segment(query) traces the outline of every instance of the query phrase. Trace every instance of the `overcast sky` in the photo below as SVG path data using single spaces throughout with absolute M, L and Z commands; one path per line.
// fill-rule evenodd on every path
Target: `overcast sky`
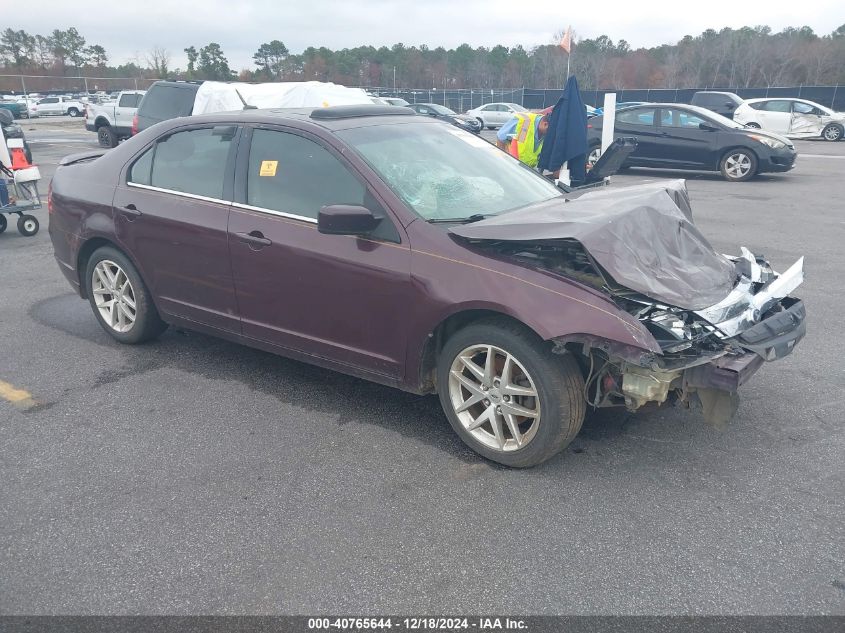
M 634 48 L 677 42 L 686 34 L 697 35 L 705 29 L 767 24 L 776 32 L 787 26 L 810 26 L 819 34 L 828 34 L 845 22 L 845 2 L 838 0 L 783 1 L 765 0 L 725 1 L 721 0 L 640 2 L 629 0 L 519 2 L 515 0 L 208 0 L 122 0 L 100 3 L 41 0 L 30 9 L 4 11 L 4 22 L 13 28 L 46 35 L 54 29 L 75 26 L 90 44 L 100 44 L 106 48 L 111 64 L 144 58 L 145 52 L 158 45 L 171 52 L 171 68 L 185 68 L 187 61 L 182 49 L 192 44 L 198 49 L 210 42 L 219 42 L 233 69 L 253 68 L 252 55 L 260 44 L 278 38 L 297 54 L 310 45 L 336 49 L 366 45 L 379 46 L 397 43 L 452 48 L 466 42 L 474 47 L 497 45 L 530 47 L 551 42 L 554 34 L 570 25 L 581 38 L 592 38 L 606 33 L 612 40 L 625 39 Z

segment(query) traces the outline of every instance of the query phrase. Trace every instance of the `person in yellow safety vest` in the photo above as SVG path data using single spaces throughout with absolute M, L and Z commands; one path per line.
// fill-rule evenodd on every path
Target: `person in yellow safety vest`
M 506 151 L 529 167 L 536 167 L 542 147 L 543 139 L 548 129 L 549 124 L 548 117 L 541 114 L 529 113 L 517 113 L 497 131 L 497 146 Z

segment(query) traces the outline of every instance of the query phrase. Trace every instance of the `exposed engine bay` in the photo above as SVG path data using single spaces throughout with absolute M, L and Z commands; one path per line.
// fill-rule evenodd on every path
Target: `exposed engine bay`
M 495 228 L 494 218 L 452 230 L 480 248 L 522 264 L 567 278 L 605 294 L 621 309 L 637 319 L 660 346 L 660 354 L 584 335 L 573 335 L 554 340 L 556 352 L 575 352 L 582 361 L 586 383 L 585 397 L 592 407 L 624 406 L 633 411 L 650 402 L 701 403 L 707 421 L 723 425 L 733 416 L 738 405 L 737 389 L 764 363 L 788 356 L 806 332 L 804 303 L 788 295 L 803 282 L 803 256 L 782 274 L 774 271 L 768 261 L 743 247 L 739 256 L 718 255 L 694 227 L 683 180 L 659 187 L 629 188 L 624 195 L 588 194 L 556 211 L 543 210 L 532 218 L 515 218 L 519 211 L 507 214 L 508 223 Z M 586 213 L 579 213 L 579 203 L 589 198 Z M 597 211 L 610 202 L 612 207 L 603 215 Z M 627 231 L 633 221 L 637 229 Z

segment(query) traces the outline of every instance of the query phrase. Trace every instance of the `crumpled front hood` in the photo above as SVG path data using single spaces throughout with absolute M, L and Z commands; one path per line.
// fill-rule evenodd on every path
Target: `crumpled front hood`
M 684 180 L 590 192 L 573 201 L 557 199 L 476 222 L 451 228 L 451 233 L 469 240 L 531 242 L 563 239 L 576 240 L 616 283 L 661 302 L 684 309 L 699 310 L 718 304 L 731 292 L 737 278 L 736 264 L 716 252 L 694 224 Z

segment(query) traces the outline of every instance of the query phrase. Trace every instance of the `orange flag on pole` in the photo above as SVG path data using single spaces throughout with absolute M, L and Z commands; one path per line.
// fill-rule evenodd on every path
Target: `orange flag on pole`
M 571 51 L 571 26 L 569 26 L 566 31 L 562 38 L 560 43 L 560 47 L 568 53 L 572 52 Z

